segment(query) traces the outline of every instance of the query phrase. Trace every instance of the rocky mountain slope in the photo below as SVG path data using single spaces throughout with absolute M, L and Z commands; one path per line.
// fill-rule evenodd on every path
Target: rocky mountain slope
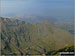
M 73 43 L 74 38 L 73 35 L 72 35 L 64 30 L 61 29 L 56 27 L 51 23 L 49 21 L 45 21 L 39 22 L 33 24 L 22 21 L 12 18 L 4 18 L 0 17 L 1 29 L 1 50 L 2 52 L 0 53 L 5 54 L 19 54 L 17 55 L 22 54 L 22 55 L 25 54 L 47 54 L 47 52 L 55 52 L 55 51 L 60 49 L 65 46 L 71 43 Z

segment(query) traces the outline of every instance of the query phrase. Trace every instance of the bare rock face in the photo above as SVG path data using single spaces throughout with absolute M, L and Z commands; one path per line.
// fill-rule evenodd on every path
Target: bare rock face
M 48 51 L 51 52 L 53 51 L 54 53 L 57 49 L 58 50 L 63 47 L 70 43 L 73 43 L 74 37 L 69 33 L 64 30 L 60 29 L 56 27 L 51 23 L 47 21 L 39 22 L 33 24 L 22 21 L 16 19 L 6 18 L 2 18 L 1 16 L 0 20 L 1 26 L 1 46 L 2 46 L 1 48 L 2 54 L 23 54 L 21 55 L 26 54 L 46 54 Z

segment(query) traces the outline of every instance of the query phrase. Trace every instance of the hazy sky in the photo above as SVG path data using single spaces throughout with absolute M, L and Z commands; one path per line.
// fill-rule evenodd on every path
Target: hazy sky
M 1 16 L 6 16 L 11 17 L 15 16 L 19 14 L 27 14 L 38 15 L 49 16 L 59 18 L 73 18 L 74 12 L 74 0 L 1 0 Z

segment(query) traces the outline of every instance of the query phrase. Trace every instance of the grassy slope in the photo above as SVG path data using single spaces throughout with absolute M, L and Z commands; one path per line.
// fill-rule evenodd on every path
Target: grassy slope
M 40 54 L 47 53 L 49 51 L 53 51 L 58 50 L 64 46 L 68 44 L 73 42 L 73 36 L 71 35 L 67 32 L 63 30 L 59 29 L 54 26 L 49 22 L 48 21 L 40 22 L 35 24 L 25 23 L 25 22 L 14 19 L 2 18 L 1 17 L 2 27 L 2 31 L 1 35 L 2 43 L 1 41 L 2 45 L 0 46 L 2 46 L 1 50 L 2 48 L 2 54 Z

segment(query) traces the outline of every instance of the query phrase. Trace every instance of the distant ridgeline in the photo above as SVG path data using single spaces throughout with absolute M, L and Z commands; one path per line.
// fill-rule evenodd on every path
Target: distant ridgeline
M 38 22 L 33 24 L 18 20 L 13 18 L 14 19 L 10 18 L 4 18 L 0 17 L 1 29 L 1 54 L 4 55 L 8 55 L 10 54 L 15 55 L 13 54 L 18 55 L 30 55 L 32 54 L 37 55 L 35 54 L 40 55 L 44 54 L 47 55 L 57 55 L 58 52 L 63 51 L 74 51 L 74 44 L 73 46 L 74 42 L 74 36 L 65 30 L 63 30 L 59 28 L 58 28 L 48 21 L 44 21 Z

